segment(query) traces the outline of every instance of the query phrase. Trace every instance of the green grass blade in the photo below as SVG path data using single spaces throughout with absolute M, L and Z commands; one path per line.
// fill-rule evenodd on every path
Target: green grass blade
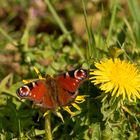
M 136 23 L 136 25 L 133 32 L 134 32 L 135 36 L 136 43 L 139 48 L 140 46 L 140 38 L 139 40 L 140 36 L 140 17 L 139 12 L 140 14 L 140 8 L 137 0 L 128 0 L 128 3 L 129 9 L 133 19 Z
M 17 44 L 9 34 L 8 36 L 8 32 L 7 34 L 1 27 L 0 29 L 0 33 L 10 42 L 14 45 L 16 46 Z
M 111 39 L 113 26 L 115 22 L 116 13 L 117 9 L 117 4 L 118 6 L 117 2 L 119 1 L 115 0 L 114 3 L 113 12 L 111 18 L 109 29 L 108 34 L 106 41 L 107 47 L 109 47 L 109 42 Z
M 117 8 L 118 3 L 117 5 L 118 1 L 119 0 L 115 0 L 113 10 L 112 17 L 111 15 L 111 20 L 109 28 L 108 35 L 106 41 L 107 47 L 109 47 L 109 42 L 111 39 L 112 34 L 112 30 L 114 26 L 116 14 Z
M 87 58 L 88 60 L 94 57 L 96 57 L 95 41 L 94 37 L 94 33 L 92 29 L 92 24 L 89 28 L 88 24 L 87 19 L 86 7 L 85 2 L 86 1 L 82 0 L 83 7 L 84 17 L 86 29 L 86 31 L 88 35 L 88 39 L 87 52 Z
M 135 21 L 140 25 L 140 13 L 139 15 L 140 11 L 140 8 L 137 0 L 128 0 L 128 5 L 132 16 Z

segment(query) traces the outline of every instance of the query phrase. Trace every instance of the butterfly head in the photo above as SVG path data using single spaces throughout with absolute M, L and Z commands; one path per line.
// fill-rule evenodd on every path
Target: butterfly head
M 75 78 L 79 80 L 85 80 L 83 79 L 87 78 L 87 71 L 82 69 L 78 70 L 75 70 L 74 75 Z

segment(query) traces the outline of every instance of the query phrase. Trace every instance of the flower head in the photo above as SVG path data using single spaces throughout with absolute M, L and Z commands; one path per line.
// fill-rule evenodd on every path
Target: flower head
M 135 102 L 138 97 L 140 100 L 140 73 L 137 68 L 136 65 L 129 63 L 125 61 L 121 61 L 121 60 L 117 58 L 113 60 L 111 59 L 109 59 L 104 61 L 100 61 L 100 63 L 95 63 L 95 67 L 98 69 L 91 69 L 90 76 L 91 74 L 91 82 L 95 84 L 96 85 L 100 85 L 100 89 L 104 91 L 105 93 L 109 93 L 113 96 L 119 97 L 117 96 L 122 96 L 123 100 L 127 98 L 130 100 L 133 99 Z

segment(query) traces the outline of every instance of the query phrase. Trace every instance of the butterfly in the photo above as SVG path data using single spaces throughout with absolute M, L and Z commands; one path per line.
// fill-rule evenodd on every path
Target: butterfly
M 81 84 L 87 77 L 87 71 L 82 69 L 78 69 L 80 70 L 73 70 L 56 76 L 52 77 L 48 75 L 44 78 L 46 79 L 39 79 L 35 81 L 30 82 L 17 89 L 17 95 L 22 99 L 27 99 L 32 101 L 43 108 L 50 109 L 54 109 L 58 107 L 63 107 L 68 105 L 74 101 L 78 94 L 77 90 Z

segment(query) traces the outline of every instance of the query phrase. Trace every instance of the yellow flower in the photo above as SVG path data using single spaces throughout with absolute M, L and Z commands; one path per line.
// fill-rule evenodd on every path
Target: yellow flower
M 92 83 L 94 83 L 94 85 L 99 85 L 100 89 L 104 91 L 105 93 L 109 93 L 113 96 L 117 96 L 116 97 L 120 96 L 124 99 L 128 98 L 129 101 L 134 100 L 135 102 L 138 97 L 140 100 L 140 73 L 136 66 L 136 65 L 129 63 L 125 61 L 121 61 L 121 60 L 117 58 L 113 60 L 112 59 L 108 59 L 104 61 L 100 61 L 100 63 L 95 63 L 95 67 L 98 69 L 91 69 L 90 74 L 91 78 L 90 78 Z

